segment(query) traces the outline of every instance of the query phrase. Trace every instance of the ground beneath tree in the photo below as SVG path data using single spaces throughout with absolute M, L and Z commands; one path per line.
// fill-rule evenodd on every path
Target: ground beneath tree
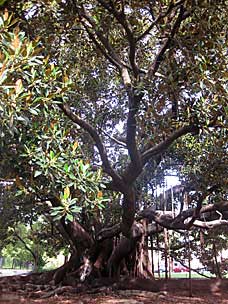
M 172 279 L 167 281 L 163 280 L 159 280 L 157 281 L 161 290 L 159 293 L 155 293 L 147 291 L 133 290 L 119 290 L 113 291 L 106 288 L 101 292 L 91 294 L 90 290 L 82 293 L 76 294 L 69 293 L 66 288 L 66 292 L 60 295 L 54 295 L 48 298 L 42 299 L 36 299 L 35 296 L 39 297 L 39 291 L 37 293 L 32 293 L 30 296 L 26 297 L 20 294 L 20 291 L 10 292 L 0 291 L 0 304 L 6 303 L 10 304 L 17 303 L 42 304 L 46 303 L 53 304 L 71 304 L 75 303 L 80 304 L 135 304 L 151 303 L 162 304 L 168 303 L 183 304 L 228 304 L 228 280 L 224 279 L 225 280 L 204 279 L 206 280 L 196 279 L 192 279 L 192 297 L 189 297 L 189 281 L 186 279 Z
M 167 304 L 171 303 L 180 304 L 228 304 L 228 299 L 224 299 L 219 297 L 201 296 L 196 296 L 192 298 L 181 296 L 168 295 L 163 297 L 161 296 L 142 296 L 139 291 L 137 295 L 132 296 L 110 295 L 101 295 L 99 294 L 95 296 L 81 295 L 73 296 L 59 296 L 47 299 L 32 300 L 27 298 L 21 298 L 20 300 L 12 295 L 11 301 L 8 296 L 0 301 L 0 303 L 6 303 L 12 304 L 16 303 L 47 304 L 74 304 L 72 303 L 79 304 L 149 304 L 153 303 L 160 304 Z
M 172 279 L 167 281 L 163 280 L 158 281 L 161 291 L 158 293 L 136 290 L 117 290 L 115 291 L 105 288 L 98 293 L 90 293 L 90 290 L 79 294 L 74 294 L 66 289 L 64 293 L 60 295 L 54 295 L 48 298 L 38 299 L 40 290 L 27 296 L 21 295 L 19 290 L 8 292 L 0 291 L 0 304 L 4 303 L 9 304 L 18 303 L 45 304 L 43 303 L 56 304 L 60 303 L 65 304 L 72 304 L 74 303 L 81 304 L 147 304 L 151 303 L 162 304 L 174 303 L 181 304 L 228 304 L 228 279 L 220 280 L 206 279 L 208 280 L 196 279 L 192 280 L 192 297 L 189 297 L 189 281 L 186 279 Z

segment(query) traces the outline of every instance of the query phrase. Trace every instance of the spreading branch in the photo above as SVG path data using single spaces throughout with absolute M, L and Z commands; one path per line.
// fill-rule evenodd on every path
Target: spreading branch
M 195 220 L 190 228 L 188 224 L 192 217 L 194 216 L 196 208 L 191 208 L 184 211 L 179 215 L 175 217 L 172 211 L 156 210 L 155 206 L 152 206 L 138 213 L 135 220 L 138 222 L 144 219 L 148 219 L 151 223 L 148 227 L 146 234 L 147 236 L 162 232 L 166 228 L 172 230 L 178 231 L 183 230 L 188 230 L 191 228 L 197 227 L 205 229 L 211 229 L 220 226 L 224 225 L 228 225 L 228 201 L 224 201 L 219 204 L 211 204 L 204 206 L 200 209 L 200 215 L 204 218 Z M 104 239 L 111 238 L 120 234 L 121 232 L 121 225 L 122 224 L 118 223 L 115 225 L 107 228 L 103 228 L 96 237 L 96 241 L 103 241 Z M 217 214 L 219 215 L 219 219 L 213 219 Z
M 145 218 L 151 221 L 155 222 L 161 226 L 173 230 L 189 230 L 189 222 L 195 213 L 195 208 L 191 208 L 182 212 L 181 214 L 175 217 L 171 211 L 155 210 L 155 207 L 152 206 L 140 212 L 136 218 L 138 220 Z M 223 225 L 228 225 L 228 217 L 226 213 L 228 210 L 228 202 L 224 202 L 220 204 L 210 204 L 205 206 L 200 209 L 200 216 L 202 215 L 204 219 L 199 219 L 195 220 L 191 227 L 199 227 L 208 229 Z M 211 218 L 214 216 L 216 216 L 217 212 L 218 211 L 223 213 L 223 217 L 215 220 Z M 206 216 L 208 213 L 207 219 L 206 221 Z
M 173 212 L 170 211 L 156 210 L 154 206 L 152 206 L 140 212 L 136 217 L 136 221 L 139 221 L 143 219 L 147 219 L 153 223 L 149 225 L 146 234 L 147 236 L 162 232 L 165 228 L 176 231 L 183 230 L 189 230 L 188 223 L 188 218 L 192 218 L 195 212 L 195 208 L 193 208 L 183 211 L 181 216 L 174 217 Z M 228 214 L 225 212 L 228 212 L 228 202 L 225 201 L 218 205 L 210 204 L 202 207 L 200 211 L 200 215 L 202 215 L 204 219 L 195 220 L 195 221 L 191 228 L 197 227 L 205 229 L 211 229 L 220 226 L 224 225 L 228 225 Z M 98 234 L 96 238 L 97 241 L 103 241 L 104 239 L 111 238 L 120 234 L 121 232 L 121 224 L 119 223 L 115 225 L 108 228 L 103 228 Z M 210 219 L 214 215 L 219 214 L 219 219 Z M 208 215 L 207 221 L 205 219 L 207 213 Z
M 95 22 L 86 10 L 83 6 L 81 9 L 77 8 L 79 14 L 83 21 L 83 24 L 89 36 L 93 41 L 97 47 L 99 47 L 102 52 L 106 58 L 120 70 L 122 76 L 123 82 L 127 91 L 129 103 L 129 109 L 127 123 L 127 146 L 130 158 L 139 175 L 142 168 L 140 155 L 137 148 L 136 141 L 136 121 L 135 116 L 138 110 L 140 99 L 141 101 L 142 96 L 136 95 L 132 86 L 130 76 L 128 72 L 128 69 L 125 64 L 121 60 L 114 50 L 111 46 L 107 38 L 98 30 Z M 112 13 L 117 20 L 122 25 L 126 32 L 130 47 L 130 52 L 129 56 L 131 65 L 131 67 L 136 77 L 138 74 L 138 70 L 136 66 L 135 59 L 135 43 L 133 34 L 123 12 L 119 13 L 114 6 L 103 1 L 99 0 L 100 4 L 111 13 Z M 110 165 L 108 165 L 106 160 L 101 156 L 105 153 L 98 147 L 104 166 L 106 172 L 115 180 L 117 180 L 116 175 L 114 179 L 113 170 L 110 170 Z M 94 142 L 98 143 L 97 138 Z M 121 182 L 119 177 L 118 184 Z M 98 38 L 99 42 L 97 41 L 96 37 Z M 100 42 L 103 46 L 101 48 Z M 101 146 L 100 144 L 96 146 Z
M 108 238 L 111 238 L 120 234 L 121 230 L 121 227 L 119 223 L 111 227 L 105 228 L 104 228 L 100 231 L 99 232 L 96 237 L 96 238 L 98 241 L 102 241 Z
M 60 108 L 71 121 L 75 123 L 79 126 L 86 131 L 87 131 L 94 141 L 97 148 L 99 152 L 101 158 L 104 171 L 110 176 L 111 176 L 115 184 L 116 184 L 120 187 L 120 191 L 124 191 L 124 186 L 122 178 L 115 172 L 110 163 L 104 146 L 98 133 L 94 127 L 90 124 L 79 117 L 77 114 L 73 113 L 68 104 L 64 103 L 59 104 Z
M 180 128 L 176 130 L 168 136 L 165 140 L 158 144 L 152 147 L 147 147 L 143 153 L 142 152 L 142 157 L 143 165 L 145 165 L 148 161 L 150 159 L 155 156 L 162 154 L 165 150 L 167 150 L 172 143 L 179 138 L 189 133 L 198 133 L 199 129 L 199 127 L 195 125 L 188 125 L 186 126 L 180 127 Z
M 209 194 L 213 192 L 214 190 L 218 188 L 217 184 L 206 191 L 200 194 L 201 195 L 196 194 L 196 198 L 197 204 L 193 215 L 188 224 L 187 229 L 189 229 L 194 225 L 196 225 L 196 221 L 200 216 L 200 214 L 203 202 Z
M 123 173 L 122 175 L 123 179 L 128 181 L 129 184 L 135 183 L 134 182 L 141 172 L 140 170 L 136 171 L 135 168 L 134 164 L 131 162 L 127 167 Z M 161 161 L 161 155 L 157 155 L 150 160 L 152 160 L 153 168 L 152 170 L 155 170 Z
M 198 133 L 199 127 L 195 125 L 188 125 L 179 128 L 172 133 L 164 140 L 158 144 L 154 146 L 149 145 L 145 148 L 144 148 L 142 154 L 137 150 L 134 151 L 133 147 L 137 145 L 135 141 L 132 143 L 132 147 L 128 146 L 130 150 L 134 152 L 131 159 L 132 161 L 125 170 L 122 175 L 124 180 L 128 181 L 129 184 L 133 183 L 142 171 L 143 167 L 149 160 L 153 160 L 155 168 L 161 160 L 161 155 L 171 146 L 174 141 L 183 136 L 189 133 Z M 128 132 L 129 132 L 129 139 L 131 135 L 134 139 L 136 130 L 135 128 L 136 126 L 133 122 L 133 126 L 129 126 Z M 134 114 L 129 113 L 129 116 Z M 131 120 L 134 121 L 135 117 Z M 132 136 L 130 133 L 132 131 Z M 135 154 L 135 159 L 134 157 Z
M 225 225 L 228 225 L 228 220 L 218 219 L 217 220 L 207 221 L 208 222 L 197 220 L 195 220 L 194 225 L 196 227 L 200 228 L 211 229 Z
M 75 242 L 76 246 L 76 247 L 78 250 L 78 252 L 83 252 L 86 248 L 90 248 L 94 243 L 92 238 L 90 234 L 79 224 L 79 222 L 74 219 L 74 221 L 69 223 L 65 225 L 65 228 L 67 232 Z

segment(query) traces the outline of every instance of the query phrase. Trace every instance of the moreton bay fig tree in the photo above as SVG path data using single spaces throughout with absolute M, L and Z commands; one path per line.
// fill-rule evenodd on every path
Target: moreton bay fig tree
M 228 207 L 225 186 L 219 200 L 210 204 L 209 195 L 215 196 L 220 190 L 218 178 L 205 180 L 200 187 L 194 187 L 195 196 L 188 208 L 177 215 L 163 210 L 157 210 L 153 201 L 141 201 L 143 188 L 138 187 L 145 171 L 149 169 L 151 180 L 156 177 L 157 170 L 170 156 L 180 161 L 186 174 L 194 174 L 186 160 L 191 152 L 188 148 L 193 145 L 192 161 L 197 154 L 204 158 L 203 151 L 212 149 L 215 142 L 221 142 L 222 160 L 227 167 L 225 136 L 227 132 L 227 98 L 226 1 L 162 1 L 53 1 L 7 1 L 2 9 L 1 29 L 1 99 L 0 103 L 1 129 L 2 169 L 8 163 L 12 163 L 11 171 L 4 169 L 1 178 L 15 181 L 20 208 L 25 208 L 21 201 L 27 202 L 28 209 L 45 216 L 46 220 L 54 224 L 70 248 L 71 256 L 69 261 L 46 278 L 56 283 L 79 280 L 89 282 L 90 278 L 106 276 L 117 278 L 124 273 L 147 278 L 152 276 L 148 260 L 148 252 L 144 245 L 150 235 L 165 228 L 175 230 L 186 230 L 198 227 L 205 228 L 209 225 L 222 225 L 228 223 L 227 215 Z M 212 150 L 210 156 L 212 160 L 218 157 Z M 218 218 L 213 218 L 217 211 L 223 215 Z

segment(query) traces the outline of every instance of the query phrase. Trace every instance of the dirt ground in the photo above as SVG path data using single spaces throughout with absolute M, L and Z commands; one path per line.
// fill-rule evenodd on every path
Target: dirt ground
M 171 303 L 178 304 L 228 304 L 228 280 L 221 280 L 219 281 L 211 279 L 206 280 L 196 279 L 192 280 L 192 284 L 190 285 L 188 279 L 173 279 L 166 281 L 160 279 L 159 284 L 161 289 L 161 293 L 154 293 L 145 291 L 127 290 L 113 291 L 105 290 L 101 293 L 95 294 L 86 293 L 80 294 L 55 296 L 45 299 L 25 298 L 17 293 L 0 293 L 0 303 L 17 304 L 23 303 L 40 304 L 56 304 L 72 304 L 74 303 L 81 304 L 149 304 L 153 303 L 160 304 L 167 304 Z M 193 293 L 190 298 L 189 293 Z

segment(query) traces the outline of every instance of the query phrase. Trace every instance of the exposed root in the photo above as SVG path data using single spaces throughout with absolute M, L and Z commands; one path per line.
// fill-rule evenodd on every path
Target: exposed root
M 118 281 L 112 278 L 103 277 L 95 279 L 81 283 L 75 278 L 73 276 L 68 278 L 69 279 L 65 286 L 58 286 L 50 284 L 40 284 L 40 282 L 45 281 L 43 275 L 30 275 L 26 277 L 6 277 L 0 279 L 1 292 L 6 294 L 14 292 L 15 294 L 30 298 L 38 298 L 43 299 L 51 297 L 58 295 L 74 294 L 81 293 L 96 294 L 100 293 L 105 294 L 109 294 L 114 291 L 121 290 L 137 289 L 138 290 L 147 290 L 151 292 L 157 292 L 158 288 L 155 281 L 146 279 L 136 278 L 122 278 Z M 37 283 L 35 283 L 35 278 L 37 279 Z
M 47 292 L 40 296 L 41 299 L 48 298 L 56 295 L 60 295 L 64 293 L 76 293 L 76 291 L 74 287 L 70 286 L 62 286 L 64 287 L 59 287 L 49 292 Z

